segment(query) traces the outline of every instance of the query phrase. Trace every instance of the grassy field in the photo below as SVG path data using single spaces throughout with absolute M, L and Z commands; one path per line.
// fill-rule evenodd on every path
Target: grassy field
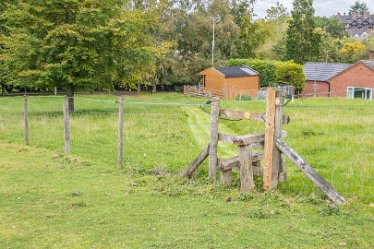
M 206 167 L 199 172 L 197 179 L 190 181 L 180 179 L 179 174 L 209 140 L 209 107 L 199 108 L 205 100 L 185 97 L 175 94 L 158 94 L 126 97 L 125 112 L 125 170 L 120 172 L 116 168 L 116 155 L 118 106 L 117 98 L 110 96 L 76 96 L 76 111 L 71 118 L 72 138 L 72 153 L 68 156 L 63 154 L 62 98 L 36 97 L 29 99 L 30 113 L 30 146 L 23 147 L 22 98 L 0 98 L 0 221 L 0 248 L 257 248 L 374 248 L 374 242 L 374 183 L 374 134 L 372 130 L 374 123 L 374 102 L 338 99 L 321 99 L 299 100 L 286 106 L 285 111 L 291 118 L 291 124 L 284 128 L 288 131 L 287 142 L 339 191 L 349 199 L 349 205 L 336 207 L 328 203 L 303 175 L 288 162 L 289 182 L 281 185 L 278 192 L 245 194 L 239 192 L 238 180 L 229 189 L 206 182 Z M 220 132 L 236 134 L 263 132 L 264 124 L 243 121 L 237 122 L 222 120 L 220 124 Z M 266 105 L 261 101 L 222 101 L 223 108 L 264 111 Z M 219 157 L 229 157 L 236 153 L 236 149 L 223 143 L 219 149 Z

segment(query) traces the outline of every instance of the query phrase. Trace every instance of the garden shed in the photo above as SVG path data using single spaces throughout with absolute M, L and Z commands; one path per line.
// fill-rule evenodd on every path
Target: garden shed
M 212 67 L 202 71 L 198 74 L 203 76 L 203 85 L 207 91 L 222 91 L 224 98 L 234 98 L 240 96 L 246 96 L 255 97 L 259 89 L 260 83 L 260 76 L 258 72 L 253 69 L 246 66 L 236 66 L 234 67 Z

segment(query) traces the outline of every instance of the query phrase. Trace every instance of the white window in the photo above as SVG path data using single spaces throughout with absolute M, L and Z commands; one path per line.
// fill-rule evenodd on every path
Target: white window
M 369 88 L 357 87 L 348 87 L 347 92 L 347 98 L 350 99 L 359 99 L 372 100 L 372 97 L 373 89 Z

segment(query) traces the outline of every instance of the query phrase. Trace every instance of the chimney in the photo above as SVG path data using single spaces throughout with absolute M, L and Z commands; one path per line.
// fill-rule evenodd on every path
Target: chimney
M 351 18 L 353 19 L 357 19 L 358 15 L 358 12 L 354 11 L 352 11 L 351 14 Z
M 370 60 L 374 60 L 374 48 L 372 48 L 369 53 L 369 58 Z
M 368 19 L 370 15 L 370 13 L 368 12 L 364 12 L 363 14 L 363 18 Z

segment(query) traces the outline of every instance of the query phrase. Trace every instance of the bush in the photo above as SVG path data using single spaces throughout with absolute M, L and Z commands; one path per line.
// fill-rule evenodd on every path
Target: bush
M 246 66 L 250 67 L 260 73 L 260 87 L 267 87 L 269 84 L 274 86 L 277 83 L 287 83 L 295 87 L 296 90 L 301 91 L 304 87 L 305 81 L 305 77 L 302 65 L 297 64 L 291 61 L 278 61 L 270 60 L 248 59 L 232 59 L 228 61 L 229 66 Z

